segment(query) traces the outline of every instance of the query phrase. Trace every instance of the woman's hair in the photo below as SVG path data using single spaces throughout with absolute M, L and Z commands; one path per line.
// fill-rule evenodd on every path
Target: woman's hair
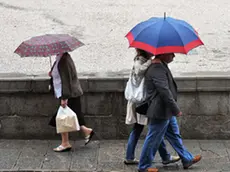
M 71 55 L 67 52 L 65 52 L 64 54 L 63 52 L 62 58 L 64 58 L 68 56 L 69 56 Z
M 136 48 L 136 53 L 137 51 L 136 57 L 140 57 L 140 56 L 145 58 L 148 59 L 153 56 L 152 54 L 144 50 Z

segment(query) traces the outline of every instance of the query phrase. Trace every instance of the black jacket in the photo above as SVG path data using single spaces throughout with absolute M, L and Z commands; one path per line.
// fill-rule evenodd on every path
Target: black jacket
M 77 75 L 76 69 L 73 61 L 69 54 L 65 54 L 60 60 L 58 64 L 58 70 L 60 75 L 62 87 L 62 94 L 61 99 L 67 99 L 80 96 L 84 93 L 83 92 L 78 78 Z M 51 79 L 51 85 L 52 90 L 54 90 L 53 86 L 52 77 Z
M 162 62 L 163 63 L 152 63 L 148 69 L 145 76 L 146 80 L 145 79 L 147 90 L 147 97 L 152 100 L 150 100 L 150 103 L 147 112 L 147 117 L 154 119 L 168 119 L 173 115 L 177 115 L 180 111 L 180 110 L 176 102 L 177 100 L 177 86 L 174 80 L 170 70 L 166 64 Z

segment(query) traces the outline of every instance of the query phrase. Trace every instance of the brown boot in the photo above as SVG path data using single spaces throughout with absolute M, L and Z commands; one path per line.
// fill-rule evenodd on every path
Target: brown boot
M 156 168 L 148 168 L 148 169 L 144 171 L 146 172 L 158 172 L 160 171 Z M 143 172 L 139 170 L 137 170 L 140 172 Z
M 149 168 L 148 167 L 147 172 L 157 172 L 160 171 L 156 168 Z
M 148 167 L 147 172 L 157 172 L 160 171 L 156 168 L 149 168 Z
M 194 164 L 200 161 L 202 157 L 200 156 L 202 155 L 196 155 L 193 160 L 189 163 L 185 164 L 183 164 L 184 169 L 187 169 Z

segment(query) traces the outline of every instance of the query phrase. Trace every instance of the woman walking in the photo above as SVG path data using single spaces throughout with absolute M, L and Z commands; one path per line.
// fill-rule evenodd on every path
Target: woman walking
M 94 132 L 92 129 L 85 126 L 85 122 L 84 117 L 81 111 L 81 102 L 80 98 L 83 94 L 83 93 L 79 80 L 77 76 L 77 72 L 73 61 L 69 53 L 65 52 L 67 53 L 61 54 L 56 55 L 56 60 L 49 74 L 51 77 L 51 82 L 52 90 L 54 91 L 55 97 L 59 99 L 60 101 L 60 105 L 64 108 L 67 106 L 73 110 L 76 114 L 78 118 L 81 131 L 84 133 L 85 137 L 85 145 L 89 143 L 94 134 Z M 68 151 L 72 148 L 69 142 L 69 134 L 67 133 L 61 133 L 62 142 L 61 145 L 56 148 L 54 148 L 54 151 L 59 152 Z M 56 115 L 54 115 L 49 124 L 52 126 L 56 127 Z

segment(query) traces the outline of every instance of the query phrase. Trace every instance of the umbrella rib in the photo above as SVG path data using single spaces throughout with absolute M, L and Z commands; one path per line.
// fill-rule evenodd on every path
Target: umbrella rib
M 183 26 L 185 28 L 189 30 L 196 36 L 199 38 L 198 34 L 195 34 L 196 31 L 195 31 L 195 29 L 191 26 L 192 28 L 188 27 L 189 26 L 183 25 L 182 23 L 177 23 L 178 25 Z M 180 21 L 180 20 L 179 20 Z M 193 29 L 192 28 L 193 28 Z
M 199 37 L 198 33 L 196 34 L 195 35 L 195 30 L 191 30 L 192 29 L 181 24 L 182 26 L 190 30 L 191 31 L 192 31 L 192 33 L 196 38 L 197 36 L 197 40 L 200 40 L 202 42 Z M 191 48 L 188 52 L 187 49 L 185 49 L 185 46 L 188 44 L 184 45 L 184 47 L 186 54 L 191 50 Z M 176 28 L 173 29 L 178 30 Z M 179 34 L 179 33 L 178 32 L 178 34 Z M 193 48 L 192 47 L 192 49 L 193 49 Z
M 172 27 L 176 32 L 176 33 L 179 37 L 181 41 L 183 46 L 184 46 L 183 40 L 182 39 L 179 33 L 178 32 L 178 31 L 171 23 L 167 21 Z M 184 48 L 184 50 L 185 50 L 185 49 Z
M 157 42 L 156 51 L 157 51 L 158 46 L 159 42 L 160 37 L 159 39 L 160 35 L 160 34 L 162 30 L 164 22 L 163 23 L 160 30 L 159 29 L 159 33 L 158 36 L 159 34 Z M 157 55 L 157 52 L 155 52 L 156 53 Z
M 189 30 L 194 32 L 194 28 L 190 24 L 182 20 L 176 19 L 178 21 L 177 24 L 183 25 L 182 26 L 186 27 L 187 29 L 189 29 Z M 190 26 L 189 28 L 188 26 Z M 186 24 L 186 25 L 183 24 Z M 188 25 L 188 26 L 185 26 Z M 170 22 L 170 21 L 169 21 Z M 190 27 L 191 27 L 191 28 Z

